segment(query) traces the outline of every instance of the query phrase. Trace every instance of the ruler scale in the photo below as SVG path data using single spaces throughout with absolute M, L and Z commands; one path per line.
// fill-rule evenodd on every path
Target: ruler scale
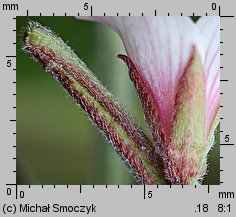
M 236 28 L 236 20 L 233 8 L 233 3 L 221 1 L 190 2 L 186 1 L 174 2 L 168 1 L 158 3 L 159 1 L 132 2 L 122 0 L 113 4 L 109 1 L 84 1 L 62 2 L 54 4 L 47 1 L 34 2 L 28 0 L 15 2 L 5 1 L 1 3 L 1 66 L 2 79 L 1 86 L 1 164 L 1 182 L 0 193 L 1 215 L 30 216 L 38 215 L 43 216 L 75 216 L 89 213 L 93 216 L 155 216 L 170 216 L 175 215 L 190 216 L 235 216 L 236 212 L 235 195 L 235 182 L 236 176 L 234 172 L 235 159 L 234 124 L 235 118 L 234 114 L 235 108 L 234 98 L 235 86 L 233 82 L 235 78 L 234 67 L 236 43 L 235 44 Z M 221 99 L 220 136 L 220 185 L 197 185 L 193 186 L 175 185 L 157 185 L 153 186 L 137 185 L 17 185 L 16 180 L 16 126 L 17 122 L 16 111 L 16 75 L 17 71 L 16 64 L 16 16 L 75 16 L 73 15 L 84 16 L 185 16 L 191 15 L 196 16 L 220 16 L 221 20 L 221 52 L 220 56 L 221 60 L 221 88 L 220 95 Z

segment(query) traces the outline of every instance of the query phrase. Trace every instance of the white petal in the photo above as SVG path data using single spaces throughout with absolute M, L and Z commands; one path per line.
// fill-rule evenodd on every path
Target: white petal
M 221 17 L 217 16 L 201 17 L 197 23 L 204 44 L 205 52 L 205 59 L 203 60 L 205 72 L 206 92 L 206 120 L 207 128 L 206 128 L 208 135 L 214 122 L 216 117 L 219 110 L 220 102 L 220 18 Z

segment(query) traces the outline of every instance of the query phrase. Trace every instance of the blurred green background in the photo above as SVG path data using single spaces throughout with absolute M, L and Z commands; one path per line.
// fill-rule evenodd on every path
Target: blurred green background
M 148 134 L 144 120 L 143 114 L 135 89 L 129 78 L 128 71 L 124 63 L 115 56 L 120 53 L 125 53 L 122 43 L 118 36 L 111 29 L 100 24 L 77 20 L 73 17 L 17 17 L 17 130 L 17 184 L 24 184 L 136 184 L 136 182 L 126 167 L 121 161 L 115 152 L 97 129 L 90 122 L 83 111 L 77 107 L 67 92 L 54 80 L 50 74 L 44 71 L 41 65 L 33 60 L 30 55 L 24 52 L 22 43 L 24 30 L 29 20 L 40 22 L 41 24 L 49 27 L 61 36 L 75 51 L 100 80 L 127 109 Z M 205 184 L 219 184 L 219 172 L 220 168 L 219 161 L 219 131 L 217 134 L 218 139 L 217 144 L 210 153 L 209 162 L 209 172 L 204 181 Z

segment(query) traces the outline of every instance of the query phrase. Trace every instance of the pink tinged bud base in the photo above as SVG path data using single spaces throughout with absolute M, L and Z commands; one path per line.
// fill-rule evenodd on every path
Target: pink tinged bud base
M 202 179 L 205 173 L 206 165 L 206 157 L 208 150 L 207 143 L 205 139 L 205 93 L 204 72 L 200 56 L 196 48 L 194 47 L 192 56 L 188 64 L 180 81 L 178 91 L 176 96 L 175 105 L 174 119 L 172 127 L 172 131 L 171 142 L 162 146 L 157 146 L 157 150 L 163 157 L 164 165 L 167 179 L 171 181 L 174 184 L 195 184 Z

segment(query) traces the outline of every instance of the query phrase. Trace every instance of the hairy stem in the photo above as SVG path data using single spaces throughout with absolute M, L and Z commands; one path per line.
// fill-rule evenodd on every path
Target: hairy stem
M 90 118 L 96 125 L 110 142 L 121 157 L 131 170 L 133 174 L 141 184 L 165 184 L 162 164 L 158 156 L 156 155 L 154 147 L 147 137 L 133 120 L 118 103 L 114 100 L 112 96 L 100 83 L 86 66 L 71 49 L 55 34 L 50 30 L 34 22 L 30 22 L 24 36 L 25 49 L 38 61 L 43 65 L 45 69 L 51 73 L 55 79 L 59 81 L 70 94 L 77 103 L 86 111 Z

